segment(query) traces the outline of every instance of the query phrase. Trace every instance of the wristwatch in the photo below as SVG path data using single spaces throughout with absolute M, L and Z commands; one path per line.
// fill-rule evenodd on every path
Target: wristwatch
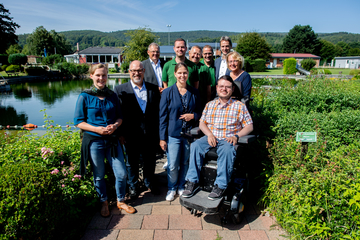
M 237 139 L 237 143 L 239 141 L 239 137 L 236 133 L 235 136 Z

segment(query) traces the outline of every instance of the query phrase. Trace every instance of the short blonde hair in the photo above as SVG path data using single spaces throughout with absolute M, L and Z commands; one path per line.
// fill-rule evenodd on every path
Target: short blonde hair
M 227 66 L 229 69 L 229 60 L 228 60 L 230 56 L 234 57 L 232 58 L 239 61 L 239 65 L 240 69 L 242 69 L 244 65 L 244 60 L 243 56 L 241 56 L 238 52 L 234 51 L 232 52 L 231 52 L 226 55 Z
M 97 63 L 90 65 L 89 71 L 89 75 L 90 73 L 91 75 L 95 73 L 96 69 L 105 68 L 107 72 L 108 70 L 107 65 L 103 63 Z

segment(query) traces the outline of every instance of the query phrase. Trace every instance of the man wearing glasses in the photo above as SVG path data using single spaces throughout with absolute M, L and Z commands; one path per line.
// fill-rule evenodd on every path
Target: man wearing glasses
M 219 79 L 216 87 L 218 98 L 206 104 L 201 117 L 199 127 L 205 136 L 192 143 L 190 150 L 190 157 L 189 168 L 186 177 L 187 183 L 184 191 L 182 197 L 192 197 L 199 187 L 199 176 L 205 155 L 212 147 L 216 147 L 218 156 L 217 163 L 217 176 L 212 191 L 207 198 L 214 200 L 220 198 L 227 187 L 230 180 L 236 155 L 235 145 L 240 137 L 247 135 L 253 130 L 253 125 L 251 117 L 245 105 L 241 102 L 231 98 L 235 85 L 230 76 L 224 75 Z
M 139 163 L 141 158 L 144 164 L 143 173 L 145 186 L 154 194 L 158 194 L 158 190 L 154 181 L 154 175 L 156 159 L 156 150 L 158 149 L 159 135 L 159 110 L 160 94 L 158 86 L 144 81 L 144 77 L 145 69 L 140 61 L 135 60 L 129 65 L 130 77 L 130 81 L 124 84 L 119 85 L 115 87 L 114 91 L 117 95 L 120 101 L 123 115 L 123 123 L 120 132 L 120 141 L 125 144 L 128 161 L 127 168 L 128 174 L 129 196 L 135 199 L 139 193 L 139 186 L 138 182 L 139 174 Z
M 142 62 L 144 66 L 145 71 L 144 80 L 155 85 L 159 85 L 158 86 L 161 93 L 164 88 L 163 89 L 162 74 L 162 70 L 163 64 L 159 57 L 160 57 L 160 48 L 158 44 L 153 42 L 149 45 L 147 53 L 148 53 L 149 57 L 149 59 L 147 59 Z

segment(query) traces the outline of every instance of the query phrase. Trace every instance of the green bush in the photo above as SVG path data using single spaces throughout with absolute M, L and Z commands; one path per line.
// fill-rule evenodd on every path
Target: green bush
M 285 59 L 283 63 L 283 73 L 286 74 L 295 74 L 297 71 L 296 66 L 297 62 L 295 58 L 287 58 L 289 59 Z
M 42 67 L 27 67 L 29 68 L 25 68 L 25 72 L 30 76 L 40 76 L 46 74 L 47 71 Z
M 50 172 L 40 164 L 36 163 L 20 163 L 16 164 L 8 164 L 0 168 L 0 233 L 0 239 L 39 239 L 45 237 L 48 239 L 53 239 L 52 231 L 62 220 L 64 208 L 62 202 L 61 191 L 57 183 L 52 180 Z
M 84 64 L 79 64 L 64 62 L 62 62 L 55 65 L 55 68 L 61 71 L 61 74 L 65 76 L 72 76 L 79 77 L 88 73 L 89 67 L 88 65 Z
M 10 71 L 19 72 L 20 70 L 20 66 L 18 65 L 11 65 L 7 67 L 6 66 L 6 71 Z
M 360 75 L 360 69 L 352 69 L 351 71 L 350 69 L 349 75 Z
M 55 54 L 42 58 L 42 64 L 52 66 L 62 62 L 65 62 L 65 58 L 62 55 L 58 54 Z
M 266 68 L 266 65 L 265 67 L 266 60 L 262 59 L 255 59 L 253 62 L 253 71 L 256 72 L 264 72 Z
M 360 239 L 360 161 L 360 129 L 359 125 L 360 119 L 360 82 L 336 79 L 311 78 L 304 81 L 299 81 L 295 87 L 283 84 L 280 89 L 259 92 L 252 104 L 257 133 L 262 134 L 259 139 L 262 146 L 266 145 L 268 151 L 261 150 L 255 154 L 263 154 L 264 172 L 260 175 L 265 191 L 263 201 L 270 211 L 291 236 L 294 239 Z M 305 144 L 294 141 L 297 132 L 318 132 L 317 142 L 308 144 L 306 149 Z
M 29 233 L 33 234 L 38 233 L 32 237 L 23 237 L 23 239 L 78 239 L 93 215 L 94 211 L 94 207 L 97 199 L 93 185 L 91 170 L 84 176 L 78 175 L 80 167 L 80 150 L 81 146 L 80 135 L 78 131 L 72 131 L 70 127 L 65 130 L 58 126 L 53 127 L 53 121 L 45 112 L 44 116 L 47 132 L 41 136 L 28 132 L 24 132 L 9 134 L 3 132 L 0 136 L 0 169 L 6 169 L 7 166 L 14 166 L 14 169 L 25 169 L 23 172 L 17 174 L 19 178 L 28 189 L 22 193 L 26 199 L 33 199 L 37 201 L 35 205 L 27 202 L 21 202 L 21 213 L 30 213 L 25 215 L 26 222 L 9 211 L 6 219 L 10 219 L 16 218 L 23 230 L 33 228 L 34 232 Z M 47 194 L 50 194 L 50 187 L 56 190 L 60 189 L 59 201 L 48 201 Z M 38 188 L 31 190 L 31 186 L 37 186 L 36 181 L 42 184 L 42 179 L 48 184 L 49 188 Z M 46 214 L 52 214 L 48 219 L 49 222 L 43 223 L 42 215 L 47 216 Z M 50 211 L 50 207 L 55 207 L 61 209 L 61 213 L 57 214 L 57 209 Z M 41 206 L 48 211 L 45 214 L 36 206 Z M 21 232 L 13 238 L 18 239 L 25 235 Z M 26 169 L 24 164 L 37 167 Z M 4 186 L 5 191 L 12 186 Z M 31 177 L 40 175 L 43 177 Z M 58 196 L 54 194 L 48 197 Z M 39 195 L 39 199 L 34 197 Z M 30 214 L 33 210 L 34 214 Z
M 324 74 L 332 75 L 331 74 L 333 73 L 328 69 L 324 69 Z
M 9 65 L 2 65 L 1 68 L 2 71 L 5 71 L 8 66 Z
M 126 61 L 122 63 L 121 66 L 121 71 L 124 73 L 128 72 L 130 63 L 127 61 Z
M 316 62 L 312 59 L 305 59 L 301 61 L 301 68 L 302 66 L 305 70 L 310 71 L 316 64 Z
M 10 54 L 8 58 L 8 62 L 11 64 L 15 65 L 19 65 L 26 64 L 27 62 L 27 56 L 24 54 L 18 53 L 14 53 L 16 54 Z

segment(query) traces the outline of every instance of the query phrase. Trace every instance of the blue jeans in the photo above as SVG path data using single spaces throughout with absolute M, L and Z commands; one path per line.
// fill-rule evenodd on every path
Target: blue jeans
M 100 197 L 100 201 L 103 202 L 107 200 L 106 186 L 104 177 L 105 175 L 105 164 L 104 160 L 107 159 L 114 173 L 115 179 L 115 186 L 117 198 L 118 201 L 123 201 L 125 197 L 126 191 L 126 171 L 123 153 L 120 143 L 118 143 L 117 150 L 117 157 L 111 157 L 110 146 L 107 140 L 95 140 L 90 143 L 90 148 L 91 162 L 94 179 L 94 183 L 97 193 Z
M 189 143 L 187 139 L 182 137 L 170 137 L 169 135 L 167 145 L 167 150 L 166 150 L 168 162 L 167 174 L 168 182 L 168 190 L 176 191 L 178 189 L 183 190 L 185 187 L 185 182 L 186 184 L 185 177 L 188 169 L 189 163 L 189 159 L 190 147 Z
M 217 146 L 217 153 L 218 157 L 217 162 L 217 176 L 214 184 L 216 184 L 222 189 L 226 188 L 230 180 L 233 169 L 233 166 L 236 155 L 236 151 L 233 145 L 225 140 L 218 140 Z M 199 177 L 205 155 L 209 151 L 211 147 L 208 143 L 207 136 L 202 137 L 191 144 L 190 155 L 190 159 L 189 168 L 186 177 L 187 180 L 195 183 L 199 183 Z

